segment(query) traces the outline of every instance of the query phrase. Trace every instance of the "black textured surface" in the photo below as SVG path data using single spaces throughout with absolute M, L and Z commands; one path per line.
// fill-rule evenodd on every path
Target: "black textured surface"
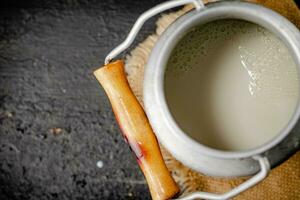
M 137 17 L 145 10 L 152 7 L 162 1 L 158 0 L 137 1 L 107 0 L 81 1 L 77 0 L 63 1 L 39 1 L 12 1 L 2 2 L 0 6 L 0 185 L 0 199 L 39 199 L 149 199 L 149 192 L 143 176 L 139 169 L 133 156 L 124 141 L 116 124 L 108 101 L 103 91 L 93 77 L 92 72 L 95 67 L 102 65 L 105 56 L 109 51 L 123 40 Z M 138 41 L 153 31 L 153 23 L 148 24 L 139 36 Z M 98 168 L 95 164 L 100 160 L 104 162 L 103 168 Z

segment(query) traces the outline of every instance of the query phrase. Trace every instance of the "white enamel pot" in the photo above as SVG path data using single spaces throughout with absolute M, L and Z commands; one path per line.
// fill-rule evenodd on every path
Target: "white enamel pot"
M 157 42 L 152 52 L 145 71 L 144 80 L 144 105 L 146 113 L 159 141 L 174 157 L 185 165 L 197 171 L 211 176 L 232 177 L 253 175 L 254 176 L 236 188 L 224 194 L 214 194 L 203 192 L 196 192 L 182 199 L 192 199 L 196 198 L 213 199 L 228 199 L 249 188 L 265 178 L 271 168 L 276 166 L 285 160 L 299 148 L 300 144 L 300 123 L 298 122 L 300 111 L 300 106 L 299 101 L 296 109 L 291 119 L 286 127 L 270 141 L 253 149 L 242 151 L 224 151 L 211 148 L 204 145 L 194 140 L 181 130 L 173 118 L 166 102 L 164 91 L 164 77 L 167 63 L 171 53 L 181 38 L 192 28 L 215 20 L 224 19 L 239 19 L 251 22 L 266 28 L 280 38 L 288 48 L 298 68 L 298 75 L 300 70 L 300 34 L 298 29 L 284 17 L 273 11 L 264 7 L 252 3 L 248 3 L 240 1 L 220 1 L 204 5 L 201 0 L 173 0 L 161 4 L 147 11 L 138 19 L 127 38 L 124 42 L 112 51 L 106 58 L 106 64 L 124 50 L 132 43 L 137 33 L 145 21 L 154 15 L 171 8 L 189 3 L 195 4 L 195 9 L 184 15 L 170 25 Z

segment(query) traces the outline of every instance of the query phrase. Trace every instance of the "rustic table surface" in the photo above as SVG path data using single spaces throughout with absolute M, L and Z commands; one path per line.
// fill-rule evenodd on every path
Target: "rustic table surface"
M 74 200 L 99 199 L 150 199 L 147 185 L 134 157 L 123 140 L 104 92 L 92 75 L 92 71 L 103 63 L 104 58 L 109 51 L 123 40 L 137 17 L 144 11 L 164 0 L 31 0 L 24 1 L 6 0 L 0 2 L 0 199 L 7 200 L 31 200 L 70 199 Z M 139 35 L 136 43 L 143 40 L 147 35 L 154 31 L 154 18 L 143 29 Z
M 92 71 L 103 63 L 104 57 L 109 51 L 123 40 L 137 17 L 144 11 L 163 1 L 161 0 L 84 0 L 48 1 L 44 0 L 16 1 L 0 2 L 0 199 L 21 199 L 34 199 L 38 200 L 49 199 L 150 199 L 146 183 L 132 154 L 123 140 L 107 99 L 103 91 L 92 75 Z M 154 30 L 154 19 L 144 27 L 137 41 L 140 41 Z

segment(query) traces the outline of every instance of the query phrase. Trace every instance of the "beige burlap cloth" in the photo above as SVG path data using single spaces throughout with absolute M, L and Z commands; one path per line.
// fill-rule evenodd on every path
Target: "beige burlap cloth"
M 266 200 L 270 199 L 275 200 L 280 199 L 293 200 L 300 199 L 300 151 L 299 151 L 281 165 L 272 170 L 267 178 L 257 185 L 236 197 L 233 199 L 254 200 Z M 209 177 L 194 171 L 184 166 L 173 158 L 163 147 L 161 147 L 165 161 L 175 180 L 180 187 L 182 196 L 194 191 L 204 191 L 218 193 L 223 193 L 235 187 L 247 179 L 248 178 L 238 178 L 230 179 Z M 177 18 L 192 8 L 191 6 L 187 6 L 182 9 L 173 13 L 165 14 L 157 21 L 157 28 L 155 33 L 149 36 L 132 51 L 126 58 L 126 70 L 128 74 L 128 80 L 135 94 L 142 104 L 142 86 L 144 67 L 151 51 L 155 43 L 163 31 Z M 292 0 L 252 0 L 252 2 L 259 3 L 280 13 L 300 28 L 300 11 Z

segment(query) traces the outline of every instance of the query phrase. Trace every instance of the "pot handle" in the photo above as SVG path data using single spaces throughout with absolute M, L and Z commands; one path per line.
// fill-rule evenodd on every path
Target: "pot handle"
M 266 157 L 258 156 L 253 156 L 253 159 L 257 160 L 259 162 L 260 168 L 260 172 L 248 180 L 244 182 L 240 185 L 230 191 L 223 194 L 216 194 L 204 192 L 195 192 L 186 196 L 182 198 L 176 199 L 179 200 L 192 200 L 198 198 L 212 200 L 222 200 L 229 199 L 248 189 L 263 180 L 267 175 L 270 170 L 270 165 L 268 160 Z
M 141 15 L 137 20 L 128 35 L 126 39 L 119 45 L 115 48 L 106 56 L 105 61 L 105 65 L 106 65 L 114 58 L 130 46 L 133 42 L 135 38 L 142 26 L 146 21 L 147 20 L 157 14 L 169 9 L 187 4 L 192 3 L 193 3 L 197 11 L 204 7 L 204 4 L 202 0 L 172 0 L 160 4 L 148 10 Z

